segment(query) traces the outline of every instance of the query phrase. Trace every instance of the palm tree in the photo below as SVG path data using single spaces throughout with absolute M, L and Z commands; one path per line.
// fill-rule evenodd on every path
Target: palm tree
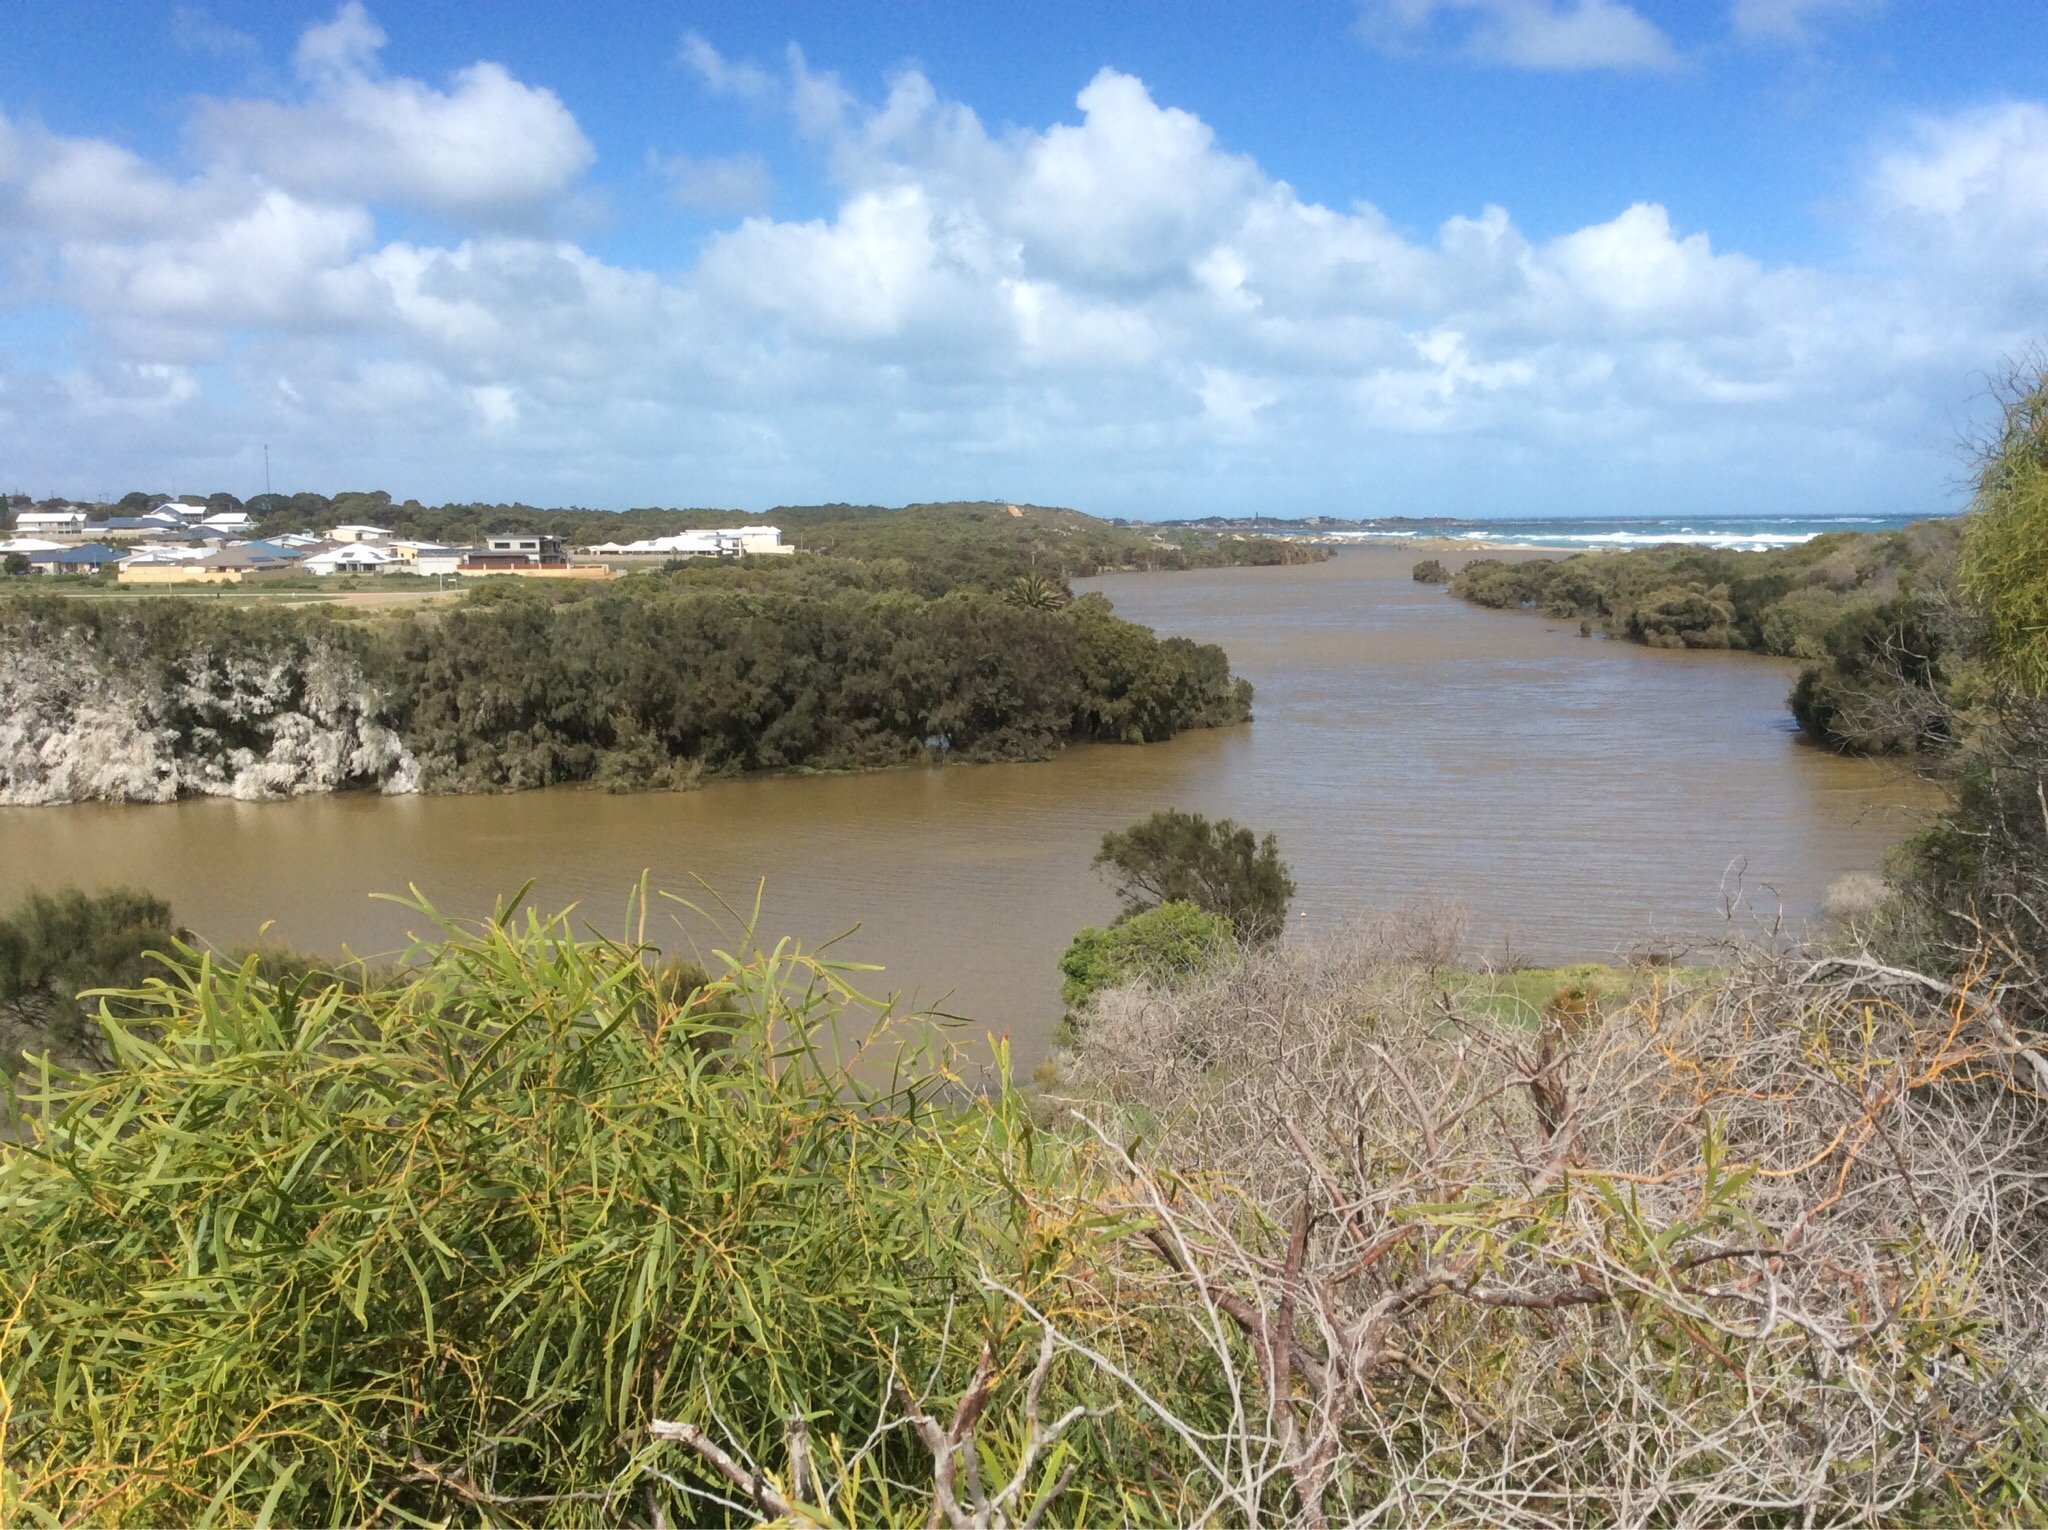
M 1035 572 L 1017 576 L 1006 589 L 1004 598 L 1010 603 L 1028 609 L 1050 611 L 1057 611 L 1066 605 L 1069 597 L 1062 585 Z

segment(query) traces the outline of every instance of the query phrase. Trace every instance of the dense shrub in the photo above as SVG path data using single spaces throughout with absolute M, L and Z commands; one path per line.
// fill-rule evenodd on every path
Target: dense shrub
M 893 1483 L 932 1479 L 915 1434 L 888 1430 L 862 1454 L 862 1436 L 898 1410 L 894 1388 L 965 1388 L 982 1347 L 1006 1365 L 1031 1337 L 985 1283 L 1034 1293 L 1063 1235 L 1028 1219 L 1017 1193 L 1038 1174 L 1029 1128 L 1012 1100 L 940 1110 L 941 1060 L 906 1051 L 896 1084 L 877 1090 L 832 1059 L 831 1021 L 845 1009 L 856 1042 L 873 1021 L 829 968 L 782 953 L 733 967 L 708 989 L 660 979 L 633 949 L 571 940 L 565 919 L 450 933 L 399 982 L 367 990 L 267 979 L 254 960 L 228 967 L 180 946 L 162 977 L 130 996 L 156 1034 L 148 1046 L 114 1023 L 104 1072 L 50 1083 L 26 1144 L 0 1147 L 0 1438 L 0 1520 L 124 1523 L 719 1522 L 734 1489 L 685 1448 L 653 1438 L 655 1419 L 696 1421 L 733 1449 L 788 1460 L 790 1418 L 814 1422 L 821 1475 L 858 1458 L 854 1480 L 831 1506 L 848 1524 L 907 1520 Z M 1033 1475 L 1023 1506 L 1048 1493 Z
M 2014 971 L 2048 972 L 2048 705 L 2041 694 L 2048 671 L 2048 552 L 2048 366 L 2038 362 L 2016 369 L 1999 392 L 2002 415 L 1981 456 L 1976 496 L 1966 524 L 1956 603 L 1890 616 L 1876 664 L 1887 671 L 1929 655 L 1920 731 L 1943 746 L 1928 764 L 1950 793 L 1949 807 L 1903 848 L 1893 869 L 1900 890 L 1888 939 L 1896 959 L 1963 974 L 1988 941 Z M 2048 1016 L 2048 985 L 2038 981 L 2023 990 L 2024 1010 L 2038 1020 Z
M 1415 563 L 1411 572 L 1412 579 L 1419 583 L 1438 585 L 1449 584 L 1451 577 L 1450 572 L 1438 558 L 1428 558 Z
M 1229 919 L 1178 899 L 1132 914 L 1107 928 L 1087 927 L 1078 932 L 1059 962 L 1063 976 L 1062 999 L 1071 1014 L 1084 1008 L 1094 993 L 1111 986 L 1140 981 L 1163 987 L 1196 975 L 1219 962 L 1236 944 L 1236 933 Z
M 1295 885 L 1271 832 L 1262 838 L 1228 819 L 1211 821 L 1199 813 L 1161 809 L 1123 831 L 1106 834 L 1093 864 L 1106 871 L 1130 915 L 1163 903 L 1186 902 L 1227 919 L 1238 940 L 1255 944 L 1275 939 L 1282 930 Z
M 1190 1522 L 1245 1524 L 1996 1524 L 2037 1520 L 2047 1479 L 2047 1214 L 2037 1185 L 2048 1164 L 2041 1036 L 2011 1029 L 2003 980 L 1960 988 L 1871 962 L 1734 954 L 1712 979 L 1639 972 L 1626 992 L 1551 1007 L 1541 1021 L 1475 1009 L 1443 974 L 1406 954 L 1414 939 L 1397 923 L 1256 950 L 1188 984 L 1101 992 L 1063 1065 L 1067 1104 L 1103 1145 L 1115 1203 L 1140 1227 L 1072 1277 L 1089 1302 L 1126 1316 L 1113 1343 L 1071 1320 L 1064 1335 L 1117 1369 L 1127 1397 L 1188 1453 L 1173 1466 Z
M 2048 692 L 2048 365 L 2017 367 L 2002 390 L 2000 427 L 1983 452 L 1976 494 L 1960 557 L 1960 586 L 1982 619 L 1981 647 L 1984 657 L 2007 684 L 2033 698 Z

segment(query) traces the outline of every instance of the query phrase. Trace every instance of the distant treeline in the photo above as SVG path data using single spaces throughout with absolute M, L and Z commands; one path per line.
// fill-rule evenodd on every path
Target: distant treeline
M 610 587 L 487 584 L 458 606 L 355 621 L 315 608 L 146 600 L 116 605 L 49 597 L 0 602 L 0 801 L 163 800 L 188 793 L 257 797 L 357 787 L 475 792 L 590 781 L 619 789 L 667 786 L 743 771 L 872 767 L 933 755 L 974 760 L 1041 758 L 1077 740 L 1145 742 L 1249 717 L 1250 685 L 1233 678 L 1222 649 L 1156 634 L 1118 618 L 1099 594 L 1068 602 L 1063 585 L 1025 579 L 1000 592 L 968 588 L 928 597 L 916 570 L 819 558 L 777 568 L 695 569 L 632 576 Z
M 1579 620 L 1612 636 L 1659 647 L 1742 649 L 1808 661 L 1790 701 L 1802 729 L 1832 748 L 1871 754 L 1920 748 L 1940 725 L 1931 687 L 1945 638 L 1931 613 L 1952 573 L 1962 526 L 1958 520 L 1930 520 L 1888 533 L 1830 533 L 1798 546 L 1758 552 L 1675 546 L 1510 563 L 1499 559 L 1475 559 L 1449 579 L 1453 595 L 1496 609 L 1534 609 L 1556 618 Z

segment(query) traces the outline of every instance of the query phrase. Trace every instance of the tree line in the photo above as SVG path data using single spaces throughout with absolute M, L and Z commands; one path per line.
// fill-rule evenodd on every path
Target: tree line
M 1746 551 L 1674 546 L 1518 562 L 1478 558 L 1449 575 L 1436 559 L 1416 565 L 1418 582 L 1447 584 L 1457 597 L 1494 609 L 1529 609 L 1645 646 L 1745 650 L 1806 661 L 1789 706 L 1805 732 L 1830 748 L 1857 753 L 1911 752 L 1930 742 L 1929 729 L 1940 729 L 1939 709 L 1926 704 L 1948 640 L 1932 614 L 1948 597 L 1963 529 L 1957 520 L 1931 520 L 1888 533 L 1829 533 L 1792 548 Z

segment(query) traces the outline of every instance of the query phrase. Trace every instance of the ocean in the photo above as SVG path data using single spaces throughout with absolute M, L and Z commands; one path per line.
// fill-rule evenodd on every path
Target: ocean
M 1431 537 L 1568 550 L 1638 547 L 1677 543 L 1736 550 L 1763 550 L 1800 544 L 1829 532 L 1894 530 L 1927 516 L 1707 516 L 1652 518 L 1504 518 L 1480 520 L 1419 520 L 1398 518 L 1271 528 L 1278 535 L 1308 535 L 1342 541 L 1381 542 Z

